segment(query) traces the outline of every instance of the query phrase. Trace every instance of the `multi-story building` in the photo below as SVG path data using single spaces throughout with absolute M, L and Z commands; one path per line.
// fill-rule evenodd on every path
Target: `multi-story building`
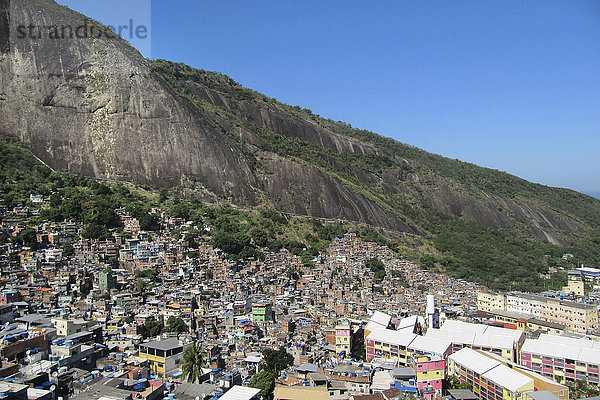
M 258 322 L 273 321 L 273 316 L 272 303 L 269 301 L 261 301 L 252 305 L 252 314 L 254 322 Z
M 139 357 L 148 360 L 149 368 L 153 375 L 164 380 L 169 372 L 175 370 L 182 359 L 185 346 L 176 339 L 166 339 L 168 340 L 146 342 L 139 345 Z
M 429 353 L 427 354 L 436 355 L 444 359 L 451 353 L 452 349 L 451 342 L 443 339 L 427 338 L 408 332 L 385 329 L 386 330 L 377 330 L 369 334 L 366 341 L 366 357 L 368 362 L 376 358 L 384 358 L 396 361 L 401 365 L 406 366 L 410 365 L 412 354 Z
M 588 333 L 590 330 L 598 328 L 598 315 L 597 306 L 590 304 L 583 304 L 575 302 L 549 298 L 542 306 L 542 310 L 540 320 L 552 322 L 567 326 L 570 331 L 580 333 Z
M 99 287 L 101 290 L 105 290 L 109 291 L 112 289 L 116 288 L 117 281 L 115 276 L 112 270 L 105 270 L 107 271 L 103 271 L 99 272 Z
M 595 385 L 599 385 L 600 357 L 600 342 L 583 338 L 577 339 L 561 336 L 543 334 L 537 339 L 527 339 L 521 349 L 520 364 L 557 381 L 572 382 L 579 380 Z
M 506 311 L 527 315 L 531 316 L 535 318 L 540 318 L 541 315 L 542 305 L 547 299 L 541 296 L 521 293 L 508 293 L 506 296 Z
M 535 295 L 520 293 L 509 293 L 505 294 L 497 294 L 505 297 L 505 306 L 504 311 L 520 316 L 525 319 L 533 319 L 565 326 L 568 331 L 580 333 L 587 333 L 592 329 L 597 329 L 599 325 L 598 316 L 596 305 L 580 303 Z M 491 309 L 491 307 L 500 307 L 502 301 L 498 299 L 494 300 L 493 296 L 484 292 L 478 292 L 478 309 L 482 311 L 493 313 L 503 309 Z M 525 320 L 522 325 L 525 326 Z
M 489 312 L 495 310 L 506 310 L 505 295 L 502 293 L 498 293 L 490 291 L 481 291 L 477 293 L 477 306 L 478 310 Z
M 442 395 L 442 386 L 445 375 L 445 371 L 446 363 L 444 359 L 439 356 L 422 353 L 415 353 L 411 358 L 411 366 L 416 374 L 416 382 L 418 391 L 422 393 L 426 392 L 425 398 L 433 398 L 437 395 Z
M 516 361 L 521 347 L 525 339 L 524 332 L 519 330 L 507 329 L 481 324 L 475 324 L 454 320 L 446 320 L 440 329 L 428 329 L 425 336 L 426 338 L 431 339 L 446 340 L 452 342 L 452 351 L 455 352 L 465 347 L 471 348 L 475 350 L 484 350 L 500 356 L 510 361 Z
M 573 294 L 577 296 L 585 296 L 585 281 L 584 283 L 582 272 L 576 270 L 574 271 L 568 271 L 568 281 L 566 286 L 562 288 L 562 292 L 568 294 Z
M 336 354 L 341 354 L 350 355 L 352 348 L 352 330 L 348 322 L 336 326 L 335 331 L 335 338 Z
M 534 379 L 515 370 L 492 358 L 487 356 L 480 352 L 468 348 L 464 348 L 448 357 L 448 367 L 447 372 L 449 376 L 454 376 L 462 382 L 470 383 L 473 387 L 473 392 L 482 400 L 512 400 L 525 399 L 525 393 L 535 391 Z

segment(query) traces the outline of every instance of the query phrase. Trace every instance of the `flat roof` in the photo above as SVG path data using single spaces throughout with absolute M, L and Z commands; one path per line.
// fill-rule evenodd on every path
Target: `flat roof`
M 179 343 L 178 339 L 172 338 L 164 340 L 156 341 L 152 341 L 144 343 L 140 343 L 140 347 L 150 348 L 165 351 L 173 349 L 180 347 L 183 347 L 183 345 Z
M 260 393 L 260 389 L 253 388 L 235 385 L 222 396 L 221 395 L 220 400 L 250 400 L 259 393 Z

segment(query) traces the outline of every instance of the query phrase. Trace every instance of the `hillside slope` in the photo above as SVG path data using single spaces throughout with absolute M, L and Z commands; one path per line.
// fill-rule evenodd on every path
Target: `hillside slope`
M 286 105 L 239 85 L 227 76 L 161 60 L 150 62 L 123 40 L 104 38 L 15 41 L 9 51 L 0 54 L 0 133 L 18 138 L 37 156 L 54 169 L 101 178 L 176 189 L 207 202 L 228 202 L 249 208 L 265 203 L 287 213 L 361 222 L 430 239 L 441 255 L 453 255 L 458 261 L 437 262 L 440 266 L 468 271 L 489 268 L 508 259 L 519 269 L 502 281 L 512 282 L 542 267 L 544 243 L 583 248 L 586 260 L 597 260 L 597 250 L 587 244 L 598 235 L 600 224 L 600 200 L 572 191 L 533 184 L 508 174 L 438 156 L 341 122 L 324 119 L 306 109 Z M 20 0 L 11 10 L 11 24 L 37 25 L 78 25 L 85 17 L 49 0 Z M 539 253 L 531 260 L 523 261 L 520 253 L 532 245 Z

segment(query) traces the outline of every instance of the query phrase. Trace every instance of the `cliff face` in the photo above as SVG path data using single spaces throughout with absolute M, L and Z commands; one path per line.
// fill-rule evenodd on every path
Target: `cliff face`
M 585 235 L 598 219 L 588 209 L 599 206 L 597 201 L 574 192 L 541 187 L 504 174 L 432 155 L 411 147 L 323 119 L 297 107 L 287 106 L 240 86 L 225 76 L 166 62 L 150 63 L 126 42 L 118 38 L 52 39 L 44 35 L 37 39 L 15 37 L 16 24 L 39 26 L 76 26 L 87 24 L 102 29 L 100 25 L 49 0 L 12 0 L 10 9 L 11 33 L 10 47 L 0 47 L 0 132 L 20 139 L 42 160 L 54 169 L 103 178 L 169 188 L 191 181 L 203 188 L 195 193 L 208 201 L 217 199 L 251 207 L 267 200 L 285 212 L 328 218 L 353 220 L 413 234 L 430 235 L 432 228 L 426 221 L 431 215 L 467 218 L 483 226 L 513 230 L 520 235 L 565 244 L 572 235 Z
M 50 1 L 12 0 L 11 9 L 12 32 L 11 51 L 2 58 L 3 78 L 0 91 L 4 94 L 0 103 L 0 129 L 3 133 L 18 137 L 41 159 L 55 169 L 104 178 L 169 187 L 180 183 L 182 175 L 197 176 L 213 191 L 222 198 L 254 204 L 256 200 L 252 186 L 256 183 L 246 161 L 229 139 L 207 124 L 200 114 L 168 90 L 163 82 L 154 76 L 147 61 L 134 49 L 120 38 L 53 39 L 43 32 L 39 39 L 27 38 L 20 40 L 14 31 L 18 25 L 41 27 L 52 25 L 78 27 L 85 23 L 85 18 Z

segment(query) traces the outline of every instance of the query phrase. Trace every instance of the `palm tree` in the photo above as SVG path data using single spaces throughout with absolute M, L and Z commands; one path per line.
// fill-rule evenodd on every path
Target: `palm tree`
M 204 362 L 203 355 L 200 346 L 194 343 L 189 346 L 186 349 L 183 356 L 182 373 L 184 379 L 191 383 L 198 381 L 202 375 L 202 366 Z

